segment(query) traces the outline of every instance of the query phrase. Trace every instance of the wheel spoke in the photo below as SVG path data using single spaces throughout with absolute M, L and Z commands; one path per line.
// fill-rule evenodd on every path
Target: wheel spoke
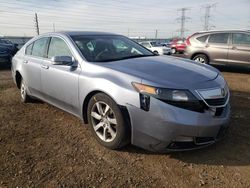
M 99 122 L 98 124 L 94 126 L 94 130 L 96 131 L 102 127 L 103 127 L 103 122 Z
M 107 118 L 108 120 L 111 124 L 115 124 L 116 126 L 117 122 L 115 118 L 108 118 L 110 117 Z
M 102 104 L 98 102 L 97 104 L 96 102 L 96 106 L 99 114 L 102 115 L 103 115 L 103 110 L 101 105 Z
M 110 108 L 107 104 L 104 111 L 104 115 L 108 114 L 107 113 L 110 109 Z
M 108 128 L 106 127 L 105 126 L 103 133 L 103 138 L 105 142 L 107 139 L 107 132 Z
M 112 138 L 115 137 L 116 132 L 114 131 L 112 127 L 109 126 L 108 129 L 109 133 L 110 133 Z
M 101 115 L 100 115 L 97 113 L 92 111 L 91 114 L 92 117 L 98 120 L 101 120 Z

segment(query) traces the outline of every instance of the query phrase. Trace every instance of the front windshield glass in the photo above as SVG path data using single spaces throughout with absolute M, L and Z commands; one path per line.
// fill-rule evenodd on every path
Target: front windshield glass
M 140 45 L 133 41 L 127 38 L 122 36 L 111 35 L 99 36 L 101 35 L 89 36 L 83 35 L 81 36 L 72 36 L 73 41 L 74 41 L 87 61 L 92 62 L 104 62 L 115 61 L 125 59 L 141 57 L 150 56 L 154 56 L 154 54 Z
M 162 45 L 156 42 L 151 42 L 151 44 L 153 47 L 157 47 L 162 46 Z

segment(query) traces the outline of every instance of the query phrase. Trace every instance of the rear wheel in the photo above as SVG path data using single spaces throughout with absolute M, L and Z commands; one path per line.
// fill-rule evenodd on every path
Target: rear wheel
M 87 112 L 88 116 L 88 121 L 91 127 L 91 130 L 94 136 L 99 143 L 104 146 L 110 149 L 118 149 L 124 146 L 129 143 L 129 129 L 127 125 L 126 125 L 123 117 L 121 111 L 116 103 L 108 96 L 102 93 L 98 93 L 91 98 L 89 103 Z
M 175 54 L 176 53 L 176 49 L 175 48 L 171 48 L 171 54 Z
M 20 86 L 20 92 L 21 98 L 21 102 L 26 103 L 30 101 L 31 99 L 29 95 L 27 93 L 27 87 L 23 79 L 22 80 Z
M 206 55 L 202 54 L 197 54 L 199 55 L 195 55 L 192 60 L 193 60 L 200 63 L 207 64 L 209 63 L 208 58 Z

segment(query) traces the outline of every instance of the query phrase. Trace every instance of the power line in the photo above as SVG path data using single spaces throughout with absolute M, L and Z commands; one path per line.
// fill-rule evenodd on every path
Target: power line
M 180 37 L 183 38 L 184 38 L 185 31 L 187 31 L 186 27 L 185 29 L 185 24 L 188 19 L 190 19 L 190 18 L 186 16 L 186 11 L 190 9 L 188 8 L 182 8 L 177 10 L 178 12 L 181 11 L 181 17 L 177 18 L 178 21 L 179 19 L 181 23 L 179 31 L 180 31 Z

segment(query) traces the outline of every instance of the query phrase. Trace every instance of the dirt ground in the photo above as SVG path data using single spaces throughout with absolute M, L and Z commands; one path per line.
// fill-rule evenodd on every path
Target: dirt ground
M 25 104 L 20 103 L 19 91 L 14 85 L 9 70 L 0 70 L 0 187 L 123 187 L 175 187 L 179 188 L 186 187 L 250 187 L 250 72 L 231 69 L 227 70 L 221 69 L 231 89 L 232 117 L 228 134 L 221 142 L 204 149 L 193 151 L 164 154 L 151 153 L 130 145 L 120 151 L 113 151 L 106 149 L 98 144 L 91 135 L 90 129 L 75 117 L 45 103 L 40 102 Z

